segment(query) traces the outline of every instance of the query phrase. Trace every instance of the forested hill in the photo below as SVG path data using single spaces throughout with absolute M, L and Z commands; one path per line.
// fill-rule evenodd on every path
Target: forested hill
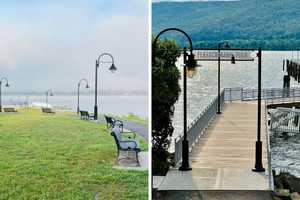
M 241 0 L 239 1 L 218 1 L 180 2 L 160 2 L 152 4 L 152 22 L 153 32 L 156 33 L 161 30 L 168 27 L 176 27 L 185 30 L 192 38 L 194 45 L 198 47 L 216 47 L 219 41 L 229 41 L 233 47 L 248 47 L 254 48 L 261 46 L 267 50 L 288 50 L 300 48 L 300 0 Z M 186 42 L 185 38 L 178 34 L 173 34 L 181 45 Z

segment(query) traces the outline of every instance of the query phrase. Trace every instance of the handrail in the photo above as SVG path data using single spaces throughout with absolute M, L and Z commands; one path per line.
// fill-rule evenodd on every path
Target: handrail
M 260 91 L 262 92 L 261 96 L 263 100 L 266 99 L 268 104 L 276 99 L 276 100 L 281 99 L 300 97 L 300 89 L 299 87 L 296 87 L 287 89 L 279 88 L 265 88 Z M 254 88 L 247 88 L 237 87 L 235 88 L 226 88 L 224 89 L 225 93 L 225 101 L 232 101 L 243 100 L 241 101 L 250 100 L 257 100 L 258 89 Z M 294 100 L 296 99 L 292 99 L 290 100 Z
M 272 171 L 272 166 L 271 161 L 272 163 L 271 152 L 270 135 L 270 133 L 267 125 L 265 125 L 266 131 L 266 135 L 267 133 L 266 137 L 267 145 L 266 143 L 267 147 L 267 154 L 268 166 L 269 182 L 270 190 L 273 191 L 274 191 L 274 181 Z M 265 98 L 265 121 L 268 122 L 268 110 L 266 102 L 267 101 Z
M 276 111 L 270 113 L 270 130 L 273 132 L 283 132 L 300 133 L 300 126 L 299 122 L 300 116 L 300 111 L 299 109 L 289 108 L 277 108 Z
M 200 136 L 203 132 L 209 125 L 214 118 L 217 112 L 218 108 L 218 99 L 217 97 L 213 99 L 213 100 L 204 110 L 203 112 L 202 112 L 189 124 L 187 132 L 187 138 L 189 142 L 189 146 L 190 150 L 192 149 L 195 143 L 197 143 Z M 175 138 L 175 163 L 178 164 L 181 160 L 182 146 L 183 134 L 181 134 Z M 224 99 L 225 96 L 224 89 L 221 93 L 221 110 L 223 107 L 225 102 Z

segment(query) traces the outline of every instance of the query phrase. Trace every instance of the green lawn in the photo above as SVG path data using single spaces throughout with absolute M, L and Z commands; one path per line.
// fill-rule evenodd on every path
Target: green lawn
M 42 114 L 39 110 L 21 110 L 15 114 L 0 114 L 0 199 L 28 199 L 32 200 L 37 199 L 94 199 L 97 195 L 99 200 L 120 199 L 127 199 L 142 200 L 148 198 L 148 171 L 129 171 L 113 169 L 116 156 L 116 149 L 113 138 L 107 130 L 105 124 L 98 124 L 91 122 L 79 120 L 77 116 L 71 113 Z M 147 146 L 145 141 L 140 141 L 144 150 Z
M 134 121 L 135 122 L 146 125 L 148 124 L 148 118 L 143 118 L 139 116 L 132 113 L 128 113 L 127 115 L 119 116 L 115 115 L 111 113 L 106 113 L 106 115 L 111 116 L 117 119 L 124 120 Z
M 126 115 L 121 117 L 123 119 L 138 122 L 136 123 L 140 123 L 146 125 L 148 124 L 148 120 L 147 118 L 143 118 L 131 113 L 130 113 Z

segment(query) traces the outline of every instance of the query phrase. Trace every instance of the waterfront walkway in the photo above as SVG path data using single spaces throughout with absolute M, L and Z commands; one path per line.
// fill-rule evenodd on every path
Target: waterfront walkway
M 139 134 L 147 141 L 148 141 L 148 125 L 146 124 L 144 124 L 132 121 L 127 120 L 123 120 L 124 127 L 129 130 L 135 132 Z
M 182 172 L 176 169 L 170 170 L 157 190 L 173 190 L 182 191 L 186 190 L 203 191 L 208 191 L 212 190 L 217 191 L 268 191 L 272 190 L 272 182 L 269 176 L 269 165 L 267 157 L 267 137 L 265 105 L 262 103 L 262 118 L 261 131 L 263 146 L 263 164 L 267 172 L 260 173 L 252 172 L 255 162 L 255 144 L 257 133 L 257 101 L 238 101 L 231 103 L 225 103 L 222 115 L 217 115 L 213 121 L 200 137 L 199 142 L 195 144 L 190 155 L 190 163 L 193 171 Z

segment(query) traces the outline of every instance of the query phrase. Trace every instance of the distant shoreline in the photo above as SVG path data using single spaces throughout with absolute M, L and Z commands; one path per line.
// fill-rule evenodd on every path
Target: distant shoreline
M 28 96 L 43 96 L 46 94 L 43 92 L 6 92 L 5 95 L 10 96 L 21 96 L 19 95 Z M 98 91 L 98 96 L 146 96 L 148 95 L 145 91 L 145 93 L 110 93 L 99 93 Z M 71 92 L 73 93 L 61 92 L 53 92 L 55 96 L 77 96 L 77 93 Z M 85 93 L 81 92 L 80 95 L 81 96 L 90 96 L 95 94 L 93 93 Z

